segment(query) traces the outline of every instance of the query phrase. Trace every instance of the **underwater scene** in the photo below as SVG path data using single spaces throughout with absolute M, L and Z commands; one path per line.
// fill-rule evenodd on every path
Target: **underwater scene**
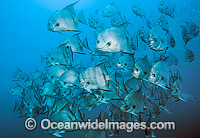
M 200 138 L 200 106 L 199 102 L 200 96 L 200 14 L 200 0 L 78 0 L 22 0 L 18 1 L 12 0 L 10 1 L 2 1 L 0 6 L 1 16 L 0 28 L 1 52 L 1 69 L 0 116 L 0 138 L 54 138 L 58 137 L 75 138 L 189 138 Z

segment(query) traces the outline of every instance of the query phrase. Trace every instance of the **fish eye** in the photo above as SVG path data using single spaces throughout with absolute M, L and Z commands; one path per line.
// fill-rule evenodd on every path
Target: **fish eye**
M 59 23 L 56 23 L 55 26 L 58 27 L 59 25 Z
M 27 103 L 28 106 L 31 104 Z
M 53 76 L 50 77 L 53 78 Z
M 51 59 L 54 60 L 54 58 Z
M 87 82 L 88 86 L 90 83 L 91 82 Z
M 55 90 L 52 91 L 55 92 Z
M 100 41 L 98 40 L 96 42 L 98 45 Z
M 161 77 L 162 80 L 164 80 L 164 77 Z
M 107 42 L 107 45 L 110 46 L 111 44 L 111 42 Z
M 155 74 L 152 74 L 153 77 L 155 77 Z
M 131 107 L 134 109 L 137 107 L 134 105 Z
M 66 46 L 67 50 L 69 47 L 70 46 Z
M 123 64 L 126 66 L 127 64 L 128 63 Z
M 63 92 L 66 93 L 66 91 Z
M 118 62 L 118 64 L 121 64 L 121 62 Z
M 148 72 L 144 72 L 145 76 L 147 73 Z
M 135 68 L 136 71 L 139 71 L 138 68 Z
M 66 84 L 66 82 L 63 83 Z

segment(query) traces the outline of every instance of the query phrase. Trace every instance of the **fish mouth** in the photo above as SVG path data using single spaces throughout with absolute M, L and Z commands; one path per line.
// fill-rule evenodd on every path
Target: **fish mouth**
M 46 28 L 49 30 L 49 31 L 54 32 L 54 29 L 53 29 L 49 27 Z

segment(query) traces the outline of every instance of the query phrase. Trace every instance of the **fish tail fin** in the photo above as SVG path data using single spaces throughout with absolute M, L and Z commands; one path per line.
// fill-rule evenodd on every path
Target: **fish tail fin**
M 83 46 L 87 49 L 89 49 L 87 37 L 85 37 L 85 39 L 83 41 Z
M 41 64 L 48 62 L 47 61 L 47 60 L 44 56 L 40 56 L 41 58 Z
M 77 20 L 82 23 L 86 25 L 87 25 L 87 23 L 84 16 L 83 11 L 79 12 L 79 13 L 77 17 Z

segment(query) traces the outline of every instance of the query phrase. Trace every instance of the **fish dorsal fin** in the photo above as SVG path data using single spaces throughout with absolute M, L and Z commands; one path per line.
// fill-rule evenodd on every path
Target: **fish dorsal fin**
M 95 14 L 98 14 L 98 8 L 95 12 Z
M 115 2 L 113 2 L 109 5 L 115 6 Z
M 77 15 L 76 14 L 74 10 L 74 5 L 80 1 L 77 1 L 69 5 L 62 9 L 63 12 L 63 10 L 66 11 L 70 11 L 73 15 Z

